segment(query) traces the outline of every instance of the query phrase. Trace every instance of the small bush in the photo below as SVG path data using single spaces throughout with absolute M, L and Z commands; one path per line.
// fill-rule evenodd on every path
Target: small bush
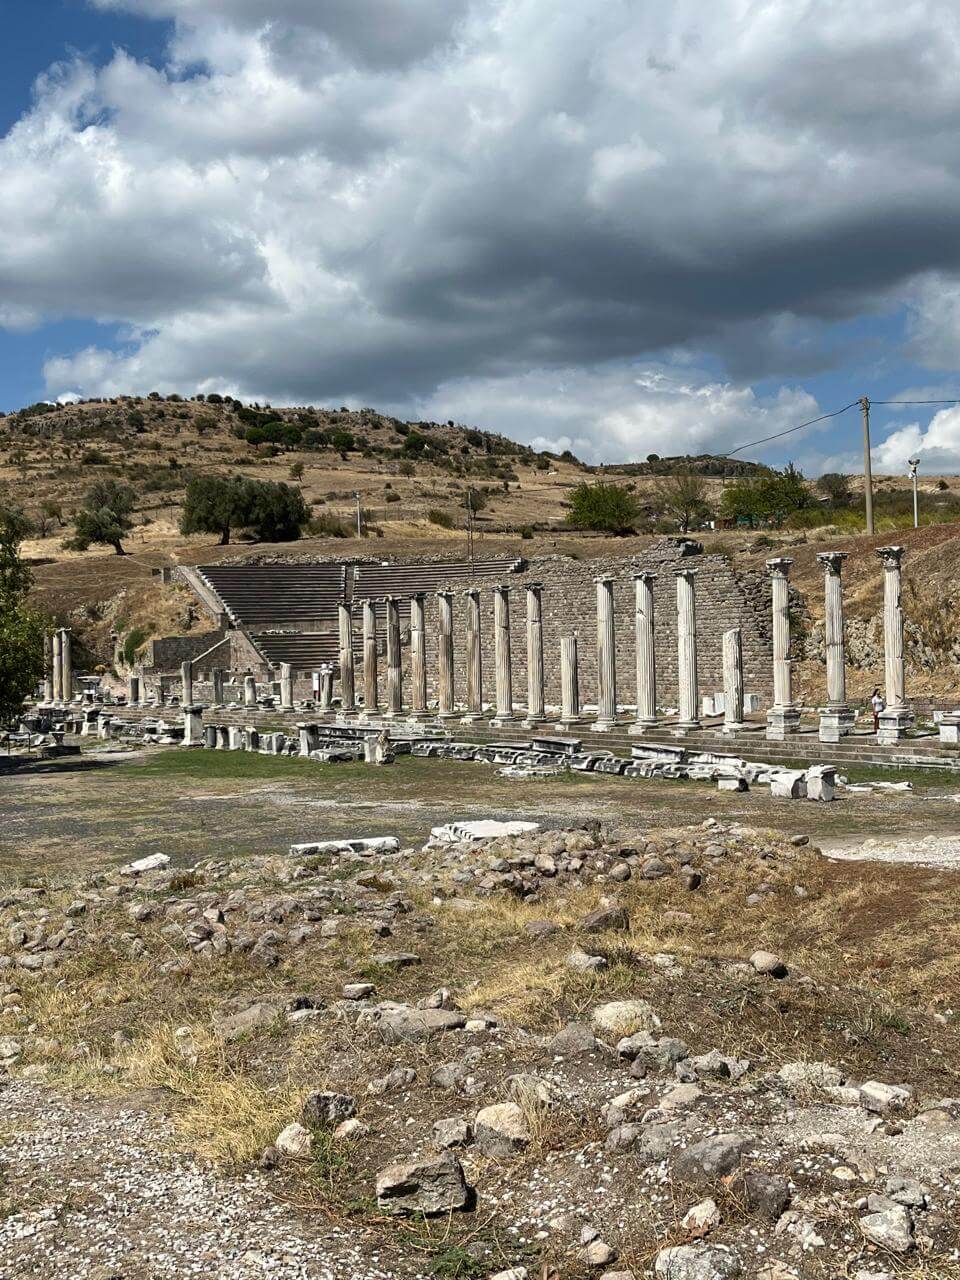
M 432 509 L 427 512 L 427 517 L 430 523 L 445 529 L 452 529 L 454 526 L 454 520 L 450 513 L 439 509 Z
M 96 466 L 105 465 L 109 465 L 110 461 L 109 456 L 102 451 L 96 448 L 88 448 L 83 451 L 81 455 L 81 465 Z

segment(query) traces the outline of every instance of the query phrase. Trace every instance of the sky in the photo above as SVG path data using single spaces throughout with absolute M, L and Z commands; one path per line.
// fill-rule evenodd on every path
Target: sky
M 0 0 L 0 411 L 44 400 L 135 393 L 227 392 L 249 401 L 377 408 L 404 417 L 464 422 L 599 463 L 689 452 L 727 452 L 870 396 L 876 471 L 901 473 L 912 455 L 926 472 L 960 471 L 960 405 L 876 403 L 960 398 L 960 8 L 949 0 L 588 0 L 209 0 Z M 858 408 L 736 455 L 777 465 L 792 460 L 807 473 L 863 469 L 860 416 Z

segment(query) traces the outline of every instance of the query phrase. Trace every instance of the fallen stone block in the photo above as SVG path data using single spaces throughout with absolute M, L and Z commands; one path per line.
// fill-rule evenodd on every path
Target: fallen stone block
M 399 1163 L 387 1166 L 378 1173 L 375 1184 L 376 1195 L 379 1207 L 398 1213 L 420 1213 L 429 1216 L 465 1209 L 470 1203 L 470 1192 L 461 1163 L 448 1152 L 436 1159 Z

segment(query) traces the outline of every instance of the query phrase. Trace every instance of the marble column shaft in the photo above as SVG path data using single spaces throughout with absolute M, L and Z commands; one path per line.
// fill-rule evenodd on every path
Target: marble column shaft
M 597 697 L 598 711 L 594 729 L 598 731 L 608 730 L 615 724 L 617 711 L 616 662 L 613 578 L 599 576 L 595 579 L 596 589 L 597 631 Z
M 425 593 L 413 593 L 410 602 L 410 643 L 411 665 L 411 705 L 410 712 L 412 717 L 423 717 L 427 711 L 427 675 L 425 641 Z
M 904 632 L 902 604 L 902 574 L 901 563 L 905 548 L 897 546 L 878 548 L 877 553 L 883 563 L 884 575 L 884 644 L 885 666 L 885 702 L 888 710 L 905 708 L 905 688 Z
M 827 697 L 828 704 L 835 708 L 846 708 L 843 595 L 841 571 L 843 562 L 847 557 L 847 553 L 839 552 L 818 553 L 817 558 L 824 568 L 825 598 L 825 642 Z
M 400 611 L 400 603 L 397 597 L 390 596 L 386 597 L 386 648 L 387 670 L 387 716 L 396 717 L 401 715 L 403 698 Z
M 526 588 L 527 658 L 527 711 L 526 722 L 529 726 L 545 717 L 544 657 L 542 601 L 542 582 L 527 582 Z
M 329 713 L 333 708 L 334 668 L 326 664 L 319 673 L 319 686 L 320 712 Z
M 502 584 L 493 586 L 494 612 L 494 649 L 495 663 L 496 709 L 495 723 L 513 720 L 512 664 L 509 605 L 509 586 Z
M 464 592 L 465 609 L 466 661 L 466 712 L 465 719 L 476 720 L 482 716 L 483 710 L 482 641 L 481 616 L 481 598 L 479 589 L 471 588 Z
M 44 675 L 43 679 L 44 701 L 49 704 L 54 699 L 54 673 L 53 650 L 54 640 L 53 633 L 44 633 Z
M 792 677 L 790 657 L 789 572 L 792 561 L 789 557 L 779 557 L 766 561 L 772 582 L 774 704 L 775 708 L 793 708 Z
M 740 628 L 733 628 L 723 633 L 722 642 L 724 711 L 723 732 L 734 732 L 744 726 L 744 692 L 742 634 Z
M 222 706 L 224 703 L 224 674 L 222 669 L 217 668 L 212 671 L 212 698 L 214 706 Z
M 365 598 L 362 602 L 363 683 L 364 699 L 364 714 L 368 716 L 375 715 L 379 708 L 378 683 L 378 662 L 375 600 Z
M 184 707 L 193 705 L 193 667 L 191 661 L 184 661 L 181 666 L 181 703 Z
M 61 644 L 61 661 L 62 673 L 61 678 L 62 698 L 65 703 L 71 702 L 73 695 L 73 672 L 72 649 L 72 633 L 67 629 L 63 629 Z
M 634 573 L 635 593 L 635 632 L 637 699 L 636 724 L 638 728 L 655 726 L 657 722 L 657 702 L 654 615 L 654 583 L 656 575 L 648 572 Z
M 340 603 L 338 607 L 339 647 L 339 668 L 341 691 L 341 710 L 343 714 L 353 715 L 356 709 L 355 690 L 355 672 L 352 627 L 352 613 L 350 604 Z
M 454 665 L 452 593 L 447 591 L 437 592 L 438 684 L 438 713 L 441 718 L 449 718 L 455 714 L 454 699 Z
M 51 645 L 52 661 L 52 690 L 54 702 L 58 704 L 63 703 L 62 670 L 62 632 L 58 630 L 53 633 Z
M 244 678 L 244 705 L 250 707 L 255 707 L 257 704 L 257 684 L 254 675 L 246 675 Z
M 561 697 L 561 724 L 571 724 L 580 720 L 579 678 L 578 665 L 578 638 L 575 634 L 562 637 L 560 641 Z
M 294 705 L 294 686 L 293 669 L 290 663 L 281 663 L 280 670 L 280 705 L 282 709 L 291 709 Z
M 700 728 L 695 586 L 697 570 L 685 567 L 676 569 L 677 606 L 678 668 L 678 701 L 679 717 L 677 726 L 681 731 Z
M 128 703 L 131 705 L 139 705 L 141 700 L 141 677 L 133 672 L 128 675 Z

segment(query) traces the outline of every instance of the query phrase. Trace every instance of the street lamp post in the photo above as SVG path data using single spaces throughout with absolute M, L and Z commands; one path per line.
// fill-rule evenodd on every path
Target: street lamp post
M 916 458 L 908 459 L 910 468 L 910 475 L 912 480 L 913 500 L 914 528 L 917 529 L 919 524 L 918 515 L 918 481 L 917 474 L 920 459 Z

